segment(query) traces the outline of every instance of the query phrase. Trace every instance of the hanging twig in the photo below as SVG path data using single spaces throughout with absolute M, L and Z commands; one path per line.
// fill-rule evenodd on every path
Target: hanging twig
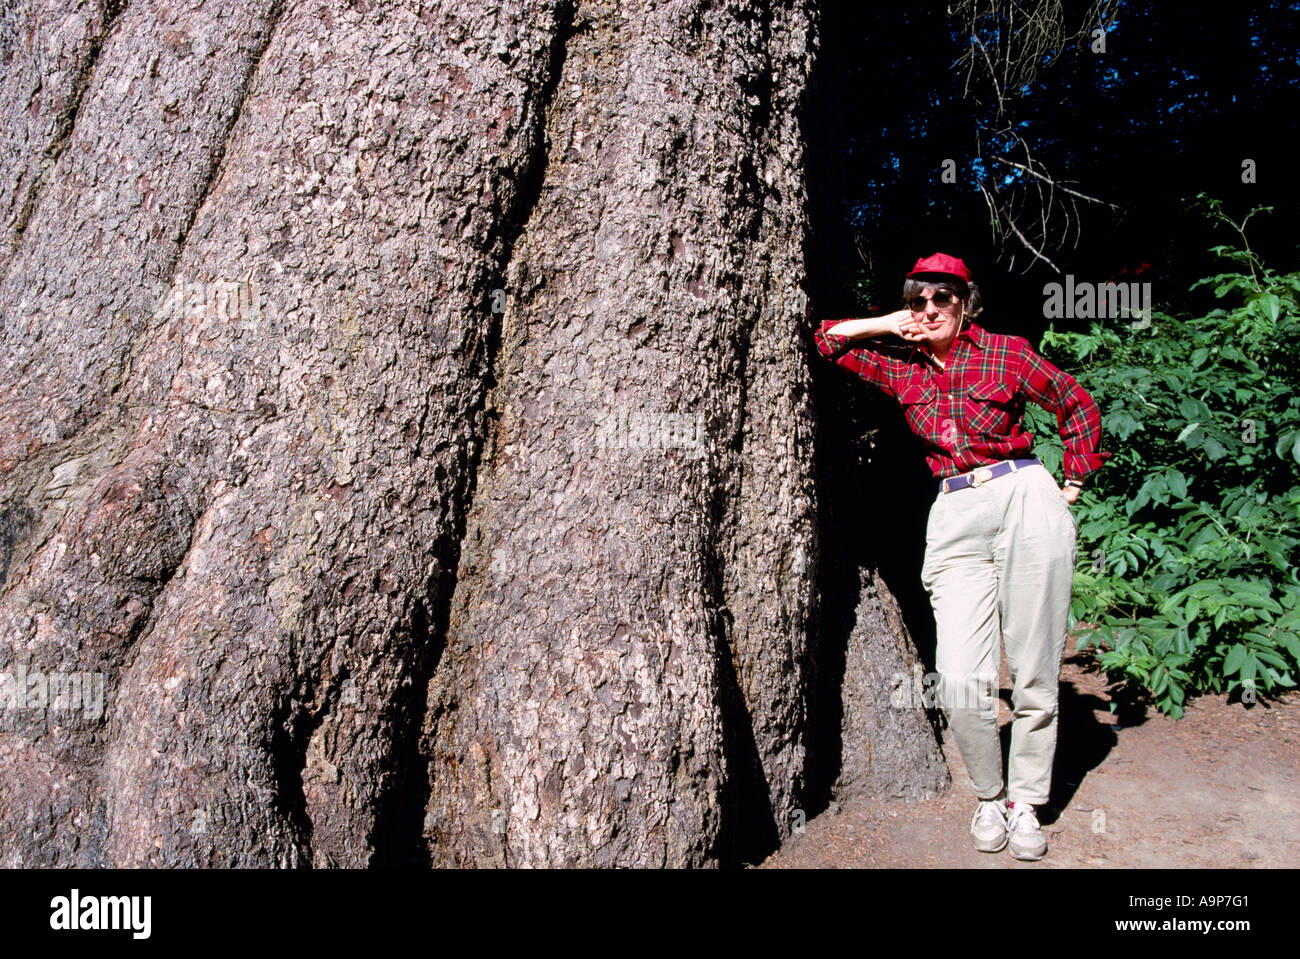
M 1090 202 L 1097 203 L 1118 211 L 1122 207 L 1099 198 L 1090 196 L 1065 186 L 1062 182 L 1058 181 L 1043 173 L 1024 165 L 997 155 L 990 155 L 990 159 L 1020 169 L 1029 174 L 1046 182 L 1068 194 Z
M 1016 106 L 1028 96 L 1040 70 L 1048 68 L 1067 50 L 1089 40 L 1096 29 L 1107 29 L 1113 19 L 1114 0 L 1095 0 L 1084 9 L 1081 18 L 1068 25 L 1062 0 L 959 0 L 948 5 L 949 15 L 971 42 L 952 65 L 964 69 L 964 94 L 975 105 L 977 120 L 975 130 L 975 158 L 996 161 L 1028 177 L 1010 176 L 1007 183 L 987 169 L 979 188 L 990 213 L 990 225 L 994 240 L 1015 261 L 1006 244 L 1014 241 L 1032 254 L 1032 262 L 1042 261 L 1056 269 L 1046 250 L 1079 244 L 1083 226 L 1078 201 L 1101 205 L 1116 213 L 1123 213 L 1119 205 L 1085 193 L 1055 176 L 1034 157 L 1028 140 L 1016 121 Z M 1014 152 L 1024 153 L 1024 163 L 1009 159 Z M 995 121 L 997 128 L 992 130 L 986 120 Z

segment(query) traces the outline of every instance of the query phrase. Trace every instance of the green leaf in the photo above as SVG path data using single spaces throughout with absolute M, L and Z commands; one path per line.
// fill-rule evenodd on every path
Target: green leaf
M 1150 686 L 1150 691 L 1155 695 L 1160 695 L 1166 690 L 1169 685 L 1169 675 L 1167 670 L 1163 668 L 1159 668 L 1152 674 L 1152 682 Z
M 1213 437 L 1207 436 L 1204 441 L 1203 448 L 1211 461 L 1216 461 L 1227 454 L 1227 449 Z M 1300 460 L 1300 455 L 1297 456 L 1298 460 Z
M 1281 301 L 1275 294 L 1269 293 L 1265 293 L 1257 300 L 1263 312 L 1272 322 L 1276 322 L 1280 314 L 1281 306 Z
M 1253 653 L 1251 653 L 1246 656 L 1241 665 L 1240 675 L 1243 684 L 1248 685 L 1254 681 L 1257 673 L 1258 663 Z
M 1256 649 L 1254 654 L 1256 658 L 1263 662 L 1283 670 L 1287 669 L 1288 665 L 1284 659 L 1275 652 L 1265 649 Z
M 1241 607 L 1256 609 L 1264 609 L 1278 614 L 1282 614 L 1282 607 L 1274 600 L 1240 591 L 1232 593 L 1232 602 Z
M 1247 647 L 1241 644 L 1237 644 L 1232 647 L 1224 661 L 1223 672 L 1226 675 L 1231 675 L 1235 673 L 1240 669 L 1248 651 Z

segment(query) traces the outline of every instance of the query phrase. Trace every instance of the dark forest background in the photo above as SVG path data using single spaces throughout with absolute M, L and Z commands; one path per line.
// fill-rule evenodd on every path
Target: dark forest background
M 1250 223 L 1250 243 L 1266 262 L 1280 270 L 1295 260 L 1297 90 L 1300 85 L 1300 3 L 1222 4 L 1214 16 L 1181 4 L 1113 2 L 1103 52 L 1094 52 L 1096 22 L 1081 19 L 1098 5 L 1064 4 L 1068 48 L 1044 52 L 1029 84 L 1004 94 L 1003 116 L 985 70 L 968 79 L 964 56 L 974 44 L 952 3 L 877 4 L 834 2 L 823 5 L 822 65 L 811 93 L 817 122 L 810 175 L 818 258 L 826 273 L 814 279 L 819 312 L 826 316 L 897 308 L 902 276 L 917 257 L 941 249 L 966 259 L 985 293 L 988 324 L 1035 339 L 1042 328 L 1042 286 L 1066 272 L 1093 283 L 1140 273 L 1164 309 L 1201 309 L 1209 294 L 1188 295 L 1187 287 L 1214 267 L 1207 247 L 1236 238 L 1215 233 L 1187 201 L 1203 191 L 1240 216 L 1257 204 L 1273 205 L 1275 213 Z M 1012 235 L 994 243 L 983 186 L 1028 234 L 1040 221 L 1034 177 L 993 158 L 1025 164 L 1027 146 L 1035 164 L 1059 183 L 1103 202 L 1080 201 L 1057 189 L 1057 200 L 1075 200 L 1070 210 L 1056 205 L 1039 248 L 1060 270 L 1054 270 Z M 996 16 L 995 4 L 980 4 L 987 14 L 978 22 L 990 50 L 1016 23 Z M 1245 159 L 1256 161 L 1255 183 L 1241 182 Z M 955 161 L 956 183 L 942 182 L 944 159 Z

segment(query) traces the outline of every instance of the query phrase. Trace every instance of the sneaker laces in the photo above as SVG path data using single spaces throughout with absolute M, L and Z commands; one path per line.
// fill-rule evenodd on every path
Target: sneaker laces
M 978 824 L 994 825 L 994 821 L 1005 828 L 1006 824 L 1006 809 L 1002 802 L 998 800 L 980 801 L 971 823 L 971 829 L 974 830 Z
M 1007 822 L 1008 831 L 1017 832 L 1036 832 L 1041 828 L 1036 816 L 1034 809 L 1031 805 L 1022 805 L 1018 804 L 1010 810 Z

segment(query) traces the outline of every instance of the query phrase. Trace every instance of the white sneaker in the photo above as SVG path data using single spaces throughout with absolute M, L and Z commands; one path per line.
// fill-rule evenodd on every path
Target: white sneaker
M 1007 805 L 1004 799 L 988 801 L 980 801 L 972 820 L 970 829 L 977 851 L 995 853 L 1006 847 L 1008 841 L 1007 826 Z
M 1047 849 L 1047 843 L 1038 821 L 1032 805 L 1017 803 L 1011 808 L 1007 822 L 1010 848 L 1016 859 L 1034 861 L 1043 858 Z

